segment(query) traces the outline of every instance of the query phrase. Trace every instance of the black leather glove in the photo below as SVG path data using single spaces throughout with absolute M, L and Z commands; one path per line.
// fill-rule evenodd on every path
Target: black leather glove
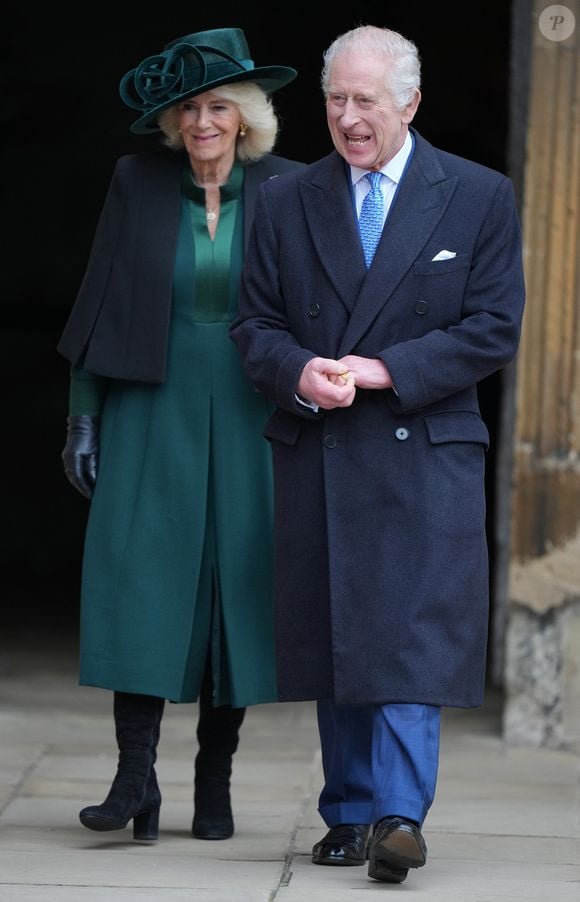
M 99 444 L 99 417 L 88 415 L 76 415 L 67 417 L 67 440 L 61 456 L 63 461 L 65 474 L 72 485 L 87 498 L 91 498 L 96 480 Z

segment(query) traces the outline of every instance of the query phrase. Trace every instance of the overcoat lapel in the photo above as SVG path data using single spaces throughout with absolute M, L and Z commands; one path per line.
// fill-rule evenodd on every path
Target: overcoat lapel
M 349 312 L 352 312 L 366 275 L 363 253 L 350 195 L 344 161 L 334 152 L 322 160 L 308 180 L 299 180 L 299 187 L 309 231 L 321 263 L 339 296 Z
M 371 268 L 367 273 L 343 160 L 335 151 L 322 160 L 308 180 L 299 180 L 299 187 L 309 231 L 322 265 L 343 303 L 351 315 L 337 353 L 339 357 L 350 352 L 389 299 L 439 222 L 454 192 L 457 178 L 447 178 L 431 145 L 415 133 L 416 144 L 414 154 L 392 207 Z
M 390 210 L 373 262 L 365 280 L 338 349 L 337 358 L 350 353 L 367 330 L 380 311 L 390 300 L 397 287 L 414 262 L 420 257 L 421 251 L 444 214 L 456 187 L 457 177 L 447 178 L 431 146 L 421 138 L 417 138 L 415 152 Z

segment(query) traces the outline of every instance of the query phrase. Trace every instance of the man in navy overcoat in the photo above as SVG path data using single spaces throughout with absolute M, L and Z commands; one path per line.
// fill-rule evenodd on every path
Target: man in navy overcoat
M 326 51 L 322 82 L 334 152 L 303 170 L 269 180 L 261 187 L 243 277 L 240 312 L 230 331 L 250 379 L 278 406 L 264 432 L 272 444 L 275 476 L 276 608 L 279 696 L 282 701 L 316 699 L 325 778 L 318 809 L 330 831 L 312 850 L 315 864 L 362 865 L 369 856 L 369 877 L 397 883 L 427 860 L 421 827 L 435 795 L 441 706 L 477 707 L 483 698 L 488 620 L 488 558 L 486 546 L 484 472 L 489 436 L 478 406 L 477 383 L 511 361 L 518 347 L 524 302 L 520 230 L 511 181 L 500 173 L 432 147 L 410 124 L 420 102 L 420 69 L 416 45 L 388 29 L 363 26 L 339 37 Z M 373 197 L 380 226 L 372 225 L 367 207 Z M 376 229 L 377 249 L 367 240 Z

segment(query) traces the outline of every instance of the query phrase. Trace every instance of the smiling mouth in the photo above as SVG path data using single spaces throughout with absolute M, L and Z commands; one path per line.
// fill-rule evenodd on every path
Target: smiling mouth
M 350 135 L 346 134 L 345 136 L 349 146 L 363 146 L 371 140 L 369 136 Z

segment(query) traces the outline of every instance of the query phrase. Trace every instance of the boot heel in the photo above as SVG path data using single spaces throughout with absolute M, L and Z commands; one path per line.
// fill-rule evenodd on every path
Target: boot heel
M 133 839 L 143 841 L 155 841 L 158 839 L 159 827 L 159 805 L 139 814 L 133 818 Z

